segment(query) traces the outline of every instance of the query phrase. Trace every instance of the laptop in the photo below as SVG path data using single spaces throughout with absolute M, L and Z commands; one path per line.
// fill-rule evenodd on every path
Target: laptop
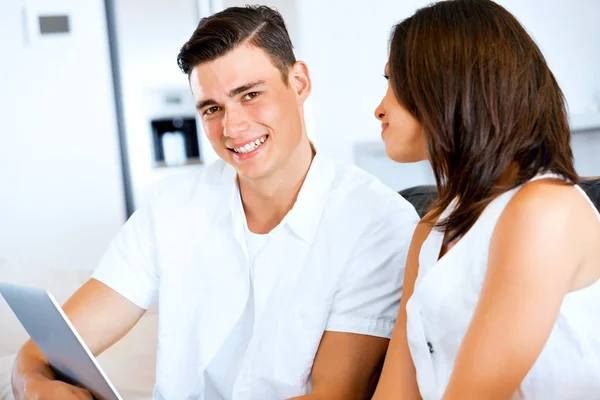
M 53 296 L 45 290 L 37 288 L 8 284 L 0 282 L 0 293 L 51 366 L 60 380 L 87 389 L 98 400 L 123 400 L 106 375 L 89 349 L 85 344 Z

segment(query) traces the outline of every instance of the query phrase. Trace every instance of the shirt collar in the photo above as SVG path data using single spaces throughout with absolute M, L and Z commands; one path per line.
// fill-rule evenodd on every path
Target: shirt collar
M 319 154 L 316 154 L 312 161 L 311 165 L 299 193 L 296 201 L 293 207 L 283 219 L 282 224 L 287 224 L 295 234 L 308 243 L 312 243 L 316 234 L 327 199 L 327 195 L 335 177 L 335 167 L 332 161 L 326 157 Z
M 323 155 L 316 154 L 313 159 L 294 205 L 281 222 L 280 226 L 287 225 L 295 234 L 308 243 L 312 243 L 316 234 L 325 204 L 328 191 L 335 177 L 335 167 L 333 162 Z M 245 221 L 235 169 L 230 165 L 225 163 L 223 170 L 220 176 L 220 195 L 215 196 L 218 203 L 215 208 L 215 222 L 221 222 L 231 214 L 234 226 L 244 227 Z

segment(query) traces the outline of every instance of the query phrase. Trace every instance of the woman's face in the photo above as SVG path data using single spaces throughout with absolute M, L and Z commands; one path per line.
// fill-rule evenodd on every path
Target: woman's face
M 382 136 L 388 157 L 397 162 L 404 163 L 408 163 L 420 161 L 428 159 L 427 141 L 422 126 L 404 106 L 400 104 L 394 93 L 390 80 L 388 78 L 388 85 L 386 93 L 381 102 L 375 111 L 375 117 L 382 122 Z M 389 74 L 387 64 L 385 76 L 387 80 Z

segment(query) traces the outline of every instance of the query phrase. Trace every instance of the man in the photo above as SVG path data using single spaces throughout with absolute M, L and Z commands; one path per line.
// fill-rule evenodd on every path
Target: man
M 207 138 L 222 160 L 199 172 L 167 180 L 151 202 L 133 215 L 111 245 L 91 279 L 63 307 L 94 354 L 98 354 L 120 339 L 153 303 L 159 303 L 159 337 L 155 399 L 285 399 L 297 396 L 304 399 L 361 399 L 367 396 L 384 356 L 397 312 L 407 247 L 419 217 L 409 203 L 358 168 L 338 166 L 315 151 L 306 134 L 303 105 L 312 88 L 306 64 L 296 61 L 282 15 L 267 7 L 230 8 L 203 20 L 179 54 L 178 64 L 188 77 Z M 28 342 L 20 352 L 15 368 L 14 391 L 23 398 L 24 391 L 77 390 L 49 380 L 54 376 L 35 346 Z

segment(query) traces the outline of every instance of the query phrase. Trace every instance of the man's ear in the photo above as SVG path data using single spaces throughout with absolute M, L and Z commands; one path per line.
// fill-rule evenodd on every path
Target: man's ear
M 290 83 L 294 87 L 299 101 L 303 103 L 311 92 L 312 86 L 310 77 L 307 65 L 302 61 L 295 62 L 290 71 L 289 77 Z

